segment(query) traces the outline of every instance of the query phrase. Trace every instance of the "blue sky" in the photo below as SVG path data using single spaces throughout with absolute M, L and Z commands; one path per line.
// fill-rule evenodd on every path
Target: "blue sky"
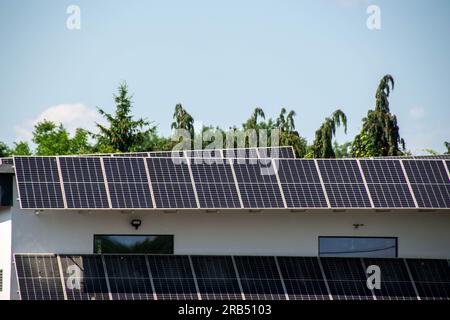
M 98 117 L 95 111 L 96 105 L 113 112 L 114 107 L 112 97 L 120 80 L 126 80 L 134 94 L 135 114 L 156 122 L 161 133 L 168 135 L 174 106 L 179 101 L 198 121 L 227 128 L 245 121 L 255 106 L 261 106 L 268 116 L 276 117 L 282 106 L 297 113 L 296 125 L 300 133 L 310 142 L 323 119 L 339 107 L 346 112 L 349 119 L 349 134 L 338 133 L 339 142 L 350 141 L 360 128 L 362 118 L 374 104 L 374 94 L 380 78 L 386 73 L 392 74 L 397 82 L 390 100 L 392 112 L 398 116 L 401 132 L 407 143 L 407 148 L 420 155 L 425 147 L 443 151 L 443 142 L 450 139 L 450 36 L 450 1 L 365 0 L 203 1 L 107 1 L 93 0 L 50 1 L 0 0 L 0 109 L 0 140 L 10 144 L 16 140 L 29 138 L 35 122 L 44 118 L 62 122 L 71 129 L 80 126 L 91 128 Z M 81 30 L 66 29 L 67 7 L 73 3 L 81 8 Z M 368 4 L 378 5 L 381 11 L 381 30 L 369 30 L 366 26 Z

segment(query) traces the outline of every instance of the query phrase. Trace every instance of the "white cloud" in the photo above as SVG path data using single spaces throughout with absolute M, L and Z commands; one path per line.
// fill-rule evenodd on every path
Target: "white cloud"
M 409 110 L 409 114 L 411 118 L 416 119 L 416 120 L 424 118 L 426 113 L 424 108 L 419 106 L 415 106 L 417 107 L 414 107 Z
M 15 126 L 16 137 L 17 141 L 25 140 L 26 141 L 30 141 L 32 137 L 32 133 L 34 129 L 35 124 L 44 120 L 48 120 L 59 124 L 63 124 L 70 134 L 73 134 L 77 128 L 83 128 L 92 131 L 96 131 L 95 121 L 96 122 L 102 123 L 100 116 L 96 110 L 79 103 L 73 104 L 61 104 L 47 108 L 39 115 L 35 118 L 27 119 L 22 123 Z

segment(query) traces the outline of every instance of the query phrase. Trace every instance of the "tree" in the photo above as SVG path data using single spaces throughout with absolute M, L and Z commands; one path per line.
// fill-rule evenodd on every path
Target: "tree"
M 32 152 L 27 142 L 23 141 L 19 141 L 14 143 L 15 146 L 13 150 L 12 149 L 12 154 L 16 156 L 28 156 L 32 155 Z
M 305 139 L 299 135 L 298 131 L 295 130 L 295 119 L 296 113 L 292 110 L 286 115 L 287 110 L 284 108 L 282 108 L 278 117 L 276 121 L 276 126 L 280 131 L 280 146 L 292 146 L 297 157 L 302 158 L 306 153 L 307 144 Z
M 258 128 L 258 118 L 260 118 L 265 119 L 265 115 L 263 110 L 261 109 L 263 108 L 256 107 L 253 112 L 251 116 L 243 125 L 244 130 L 253 129 L 257 130 Z
M 81 128 L 77 128 L 74 136 L 69 142 L 69 150 L 70 154 L 86 154 L 94 152 L 92 147 L 89 143 L 89 132 L 86 130 Z
M 450 155 L 450 142 L 444 142 L 444 144 L 447 149 L 447 152 L 446 150 L 445 154 Z
M 338 144 L 337 140 L 336 142 L 335 140 L 333 144 L 333 149 L 335 153 L 335 157 L 338 158 L 346 158 L 351 157 L 351 148 L 352 142 L 346 142 L 342 144 Z
M 335 135 L 337 128 L 341 126 L 341 122 L 344 127 L 344 132 L 347 133 L 347 118 L 344 112 L 339 109 L 338 108 L 331 116 L 326 118 L 324 122 L 319 129 L 315 132 L 315 139 L 313 143 L 311 152 L 310 157 L 319 158 L 335 158 L 335 153 L 332 144 L 333 138 Z
M 183 108 L 182 104 L 178 103 L 180 104 L 176 104 L 175 109 L 173 116 L 174 121 L 172 122 L 171 127 L 173 129 L 183 129 L 187 130 L 193 134 L 194 126 L 194 120 L 192 116 Z
M 0 141 L 0 157 L 7 157 L 11 155 L 11 149 L 4 143 Z
M 358 157 L 385 156 L 395 156 L 402 155 L 405 148 L 405 142 L 400 136 L 396 116 L 390 113 L 389 104 L 388 100 L 390 93 L 394 88 L 394 78 L 390 75 L 385 75 L 380 82 L 376 92 L 376 105 L 374 110 L 369 110 L 366 117 L 363 120 L 363 124 L 361 132 L 355 138 L 352 145 L 352 155 Z
M 36 145 L 36 154 L 40 156 L 59 155 L 65 155 L 70 153 L 70 141 L 69 134 L 62 124 L 58 125 L 48 120 L 43 121 L 35 125 L 35 129 L 33 133 L 33 141 Z
M 143 129 L 151 123 L 141 118 L 133 121 L 133 115 L 131 114 L 132 104 L 132 97 L 128 95 L 128 85 L 124 82 L 121 82 L 118 88 L 118 95 L 114 96 L 116 107 L 115 114 L 113 115 L 108 113 L 101 108 L 97 108 L 100 114 L 105 118 L 109 125 L 108 127 L 96 123 L 97 126 L 100 132 L 99 134 L 93 134 L 93 136 L 97 138 L 96 150 L 106 150 L 122 152 L 127 152 L 136 151 L 137 147 L 141 144 L 149 130 L 154 130 L 154 127 L 144 131 Z

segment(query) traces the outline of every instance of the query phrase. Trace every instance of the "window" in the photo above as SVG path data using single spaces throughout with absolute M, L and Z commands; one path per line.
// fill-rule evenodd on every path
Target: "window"
M 94 235 L 94 253 L 100 254 L 107 253 L 136 254 L 142 253 L 143 254 L 173 254 L 174 246 L 174 239 L 173 235 Z
M 324 236 L 319 238 L 319 256 L 326 257 L 367 257 L 390 258 L 397 257 L 397 248 L 398 250 L 397 238 L 393 237 L 334 237 Z

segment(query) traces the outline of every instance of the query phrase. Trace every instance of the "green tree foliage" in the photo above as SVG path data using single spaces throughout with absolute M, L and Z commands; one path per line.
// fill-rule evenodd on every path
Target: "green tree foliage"
M 78 128 L 73 138 L 70 138 L 69 134 L 65 127 L 61 124 L 58 125 L 50 121 L 45 120 L 35 125 L 35 129 L 33 133 L 33 141 L 36 145 L 36 154 L 42 156 L 58 155 L 79 154 L 88 153 L 92 152 L 92 148 L 89 144 L 88 139 L 88 133 L 86 130 Z M 23 142 L 16 145 L 16 149 L 21 153 L 30 153 L 29 146 Z
M 444 142 L 444 144 L 447 149 L 448 150 L 444 153 L 450 155 L 450 142 Z
M 256 107 L 253 111 L 252 115 L 251 116 L 242 126 L 244 130 L 253 129 L 257 130 L 259 129 L 258 122 L 259 118 L 264 119 L 265 119 L 265 115 L 263 110 L 261 109 L 263 108 Z
M 7 157 L 11 155 L 11 149 L 4 143 L 0 141 L 0 157 Z
M 122 82 L 119 86 L 118 90 L 118 94 L 114 97 L 116 105 L 116 109 L 114 115 L 108 113 L 102 109 L 98 108 L 99 113 L 105 118 L 109 125 L 108 127 L 96 123 L 100 133 L 93 136 L 97 138 L 97 143 L 96 150 L 103 152 L 107 150 L 113 152 L 127 152 L 138 151 L 149 131 L 155 130 L 154 126 L 144 131 L 145 127 L 150 126 L 151 123 L 141 118 L 134 121 L 131 113 L 132 105 L 132 97 L 128 95 L 128 88 L 126 83 Z
M 342 125 L 344 126 L 344 132 L 347 133 L 347 118 L 344 112 L 339 109 L 338 108 L 331 116 L 326 118 L 324 122 L 319 129 L 315 132 L 315 139 L 311 148 L 311 150 L 307 156 L 307 157 L 322 158 L 335 158 L 336 156 L 332 143 L 336 132 L 336 129 Z
M 172 122 L 171 127 L 173 129 L 183 129 L 187 130 L 191 132 L 191 136 L 193 135 L 194 127 L 194 118 L 183 108 L 182 104 L 177 104 L 174 111 L 173 118 L 174 121 Z
M 276 126 L 280 131 L 280 146 L 292 146 L 297 157 L 304 157 L 306 153 L 307 145 L 306 139 L 305 139 L 299 135 L 298 131 L 295 130 L 295 119 L 296 113 L 292 109 L 288 114 L 286 109 L 282 108 L 278 117 L 276 121 Z
M 337 141 L 334 141 L 333 145 L 333 149 L 335 153 L 335 157 L 338 158 L 346 158 L 351 157 L 351 150 L 352 142 L 346 142 L 342 144 L 338 144 Z
M 396 116 L 390 113 L 389 104 L 388 100 L 390 93 L 394 88 L 394 78 L 390 75 L 385 75 L 381 80 L 376 93 L 376 105 L 374 110 L 369 110 L 367 115 L 363 120 L 363 124 L 361 132 L 354 139 L 352 147 L 352 155 L 358 157 L 385 156 L 395 156 L 402 155 L 405 148 L 405 142 L 400 136 Z
M 12 150 L 12 154 L 18 156 L 28 156 L 32 155 L 32 152 L 30 148 L 28 143 L 24 141 L 14 142 L 14 149 Z

